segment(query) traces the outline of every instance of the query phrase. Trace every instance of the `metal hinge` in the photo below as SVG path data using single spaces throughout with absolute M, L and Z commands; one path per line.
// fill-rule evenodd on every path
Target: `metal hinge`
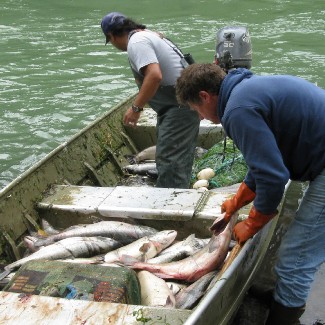
M 196 216 L 204 207 L 209 198 L 210 194 L 210 192 L 208 191 L 204 191 L 198 201 L 194 209 L 194 215 L 192 216 Z

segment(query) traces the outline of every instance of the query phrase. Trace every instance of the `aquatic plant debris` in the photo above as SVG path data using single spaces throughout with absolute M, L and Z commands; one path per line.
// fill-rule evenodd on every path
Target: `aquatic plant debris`
M 233 185 L 243 181 L 247 172 L 248 168 L 243 156 L 237 147 L 236 147 L 231 139 L 227 138 L 225 150 L 224 147 L 224 142 L 220 141 L 208 150 L 201 158 L 195 159 L 193 166 L 191 183 L 194 184 L 197 180 L 197 175 L 203 168 L 212 168 L 215 172 L 215 176 L 209 179 L 209 188 L 216 188 Z

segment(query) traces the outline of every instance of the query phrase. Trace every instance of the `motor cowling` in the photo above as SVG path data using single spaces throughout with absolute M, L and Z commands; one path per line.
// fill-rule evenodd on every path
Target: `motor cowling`
M 217 31 L 216 38 L 216 42 L 215 63 L 219 66 L 226 71 L 231 69 L 240 67 L 250 69 L 252 61 L 252 46 L 249 32 L 246 27 L 236 26 L 227 26 Z

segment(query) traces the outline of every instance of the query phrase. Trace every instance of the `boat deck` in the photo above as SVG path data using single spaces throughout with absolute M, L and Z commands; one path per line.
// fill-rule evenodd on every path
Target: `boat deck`
M 209 191 L 190 189 L 157 188 L 145 186 L 131 187 L 124 186 L 108 187 L 79 186 L 66 185 L 55 185 L 43 197 L 41 201 L 37 203 L 37 208 L 41 217 L 46 219 L 55 227 L 62 229 L 75 224 L 88 223 L 90 219 L 95 217 L 112 220 L 117 219 L 134 220 L 160 229 L 177 226 L 177 222 L 186 222 L 178 231 L 178 237 L 183 238 L 195 230 L 196 235 L 204 238 L 210 236 L 209 227 L 220 214 L 220 206 L 224 200 L 235 193 L 235 187 L 229 187 L 222 191 Z M 241 213 L 246 215 L 248 208 L 244 208 Z

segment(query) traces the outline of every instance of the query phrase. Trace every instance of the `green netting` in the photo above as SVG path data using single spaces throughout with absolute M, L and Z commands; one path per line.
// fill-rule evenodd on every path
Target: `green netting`
M 196 159 L 194 162 L 192 174 L 192 183 L 194 183 L 198 180 L 196 176 L 198 172 L 205 168 L 211 168 L 215 171 L 216 175 L 209 180 L 209 188 L 216 188 L 220 187 L 229 186 L 243 181 L 248 169 L 244 159 L 240 151 L 234 145 L 232 140 L 227 138 L 226 143 L 226 148 L 224 151 L 224 143 L 222 140 L 209 149 L 207 153 L 200 158 Z
M 6 291 L 27 294 L 34 294 L 44 296 L 50 296 L 81 300 L 96 301 L 103 301 L 139 305 L 141 302 L 140 288 L 138 279 L 135 271 L 129 268 L 115 267 L 105 266 L 93 264 L 78 264 L 61 261 L 44 260 L 32 260 L 24 264 L 16 273 L 4 289 Z

